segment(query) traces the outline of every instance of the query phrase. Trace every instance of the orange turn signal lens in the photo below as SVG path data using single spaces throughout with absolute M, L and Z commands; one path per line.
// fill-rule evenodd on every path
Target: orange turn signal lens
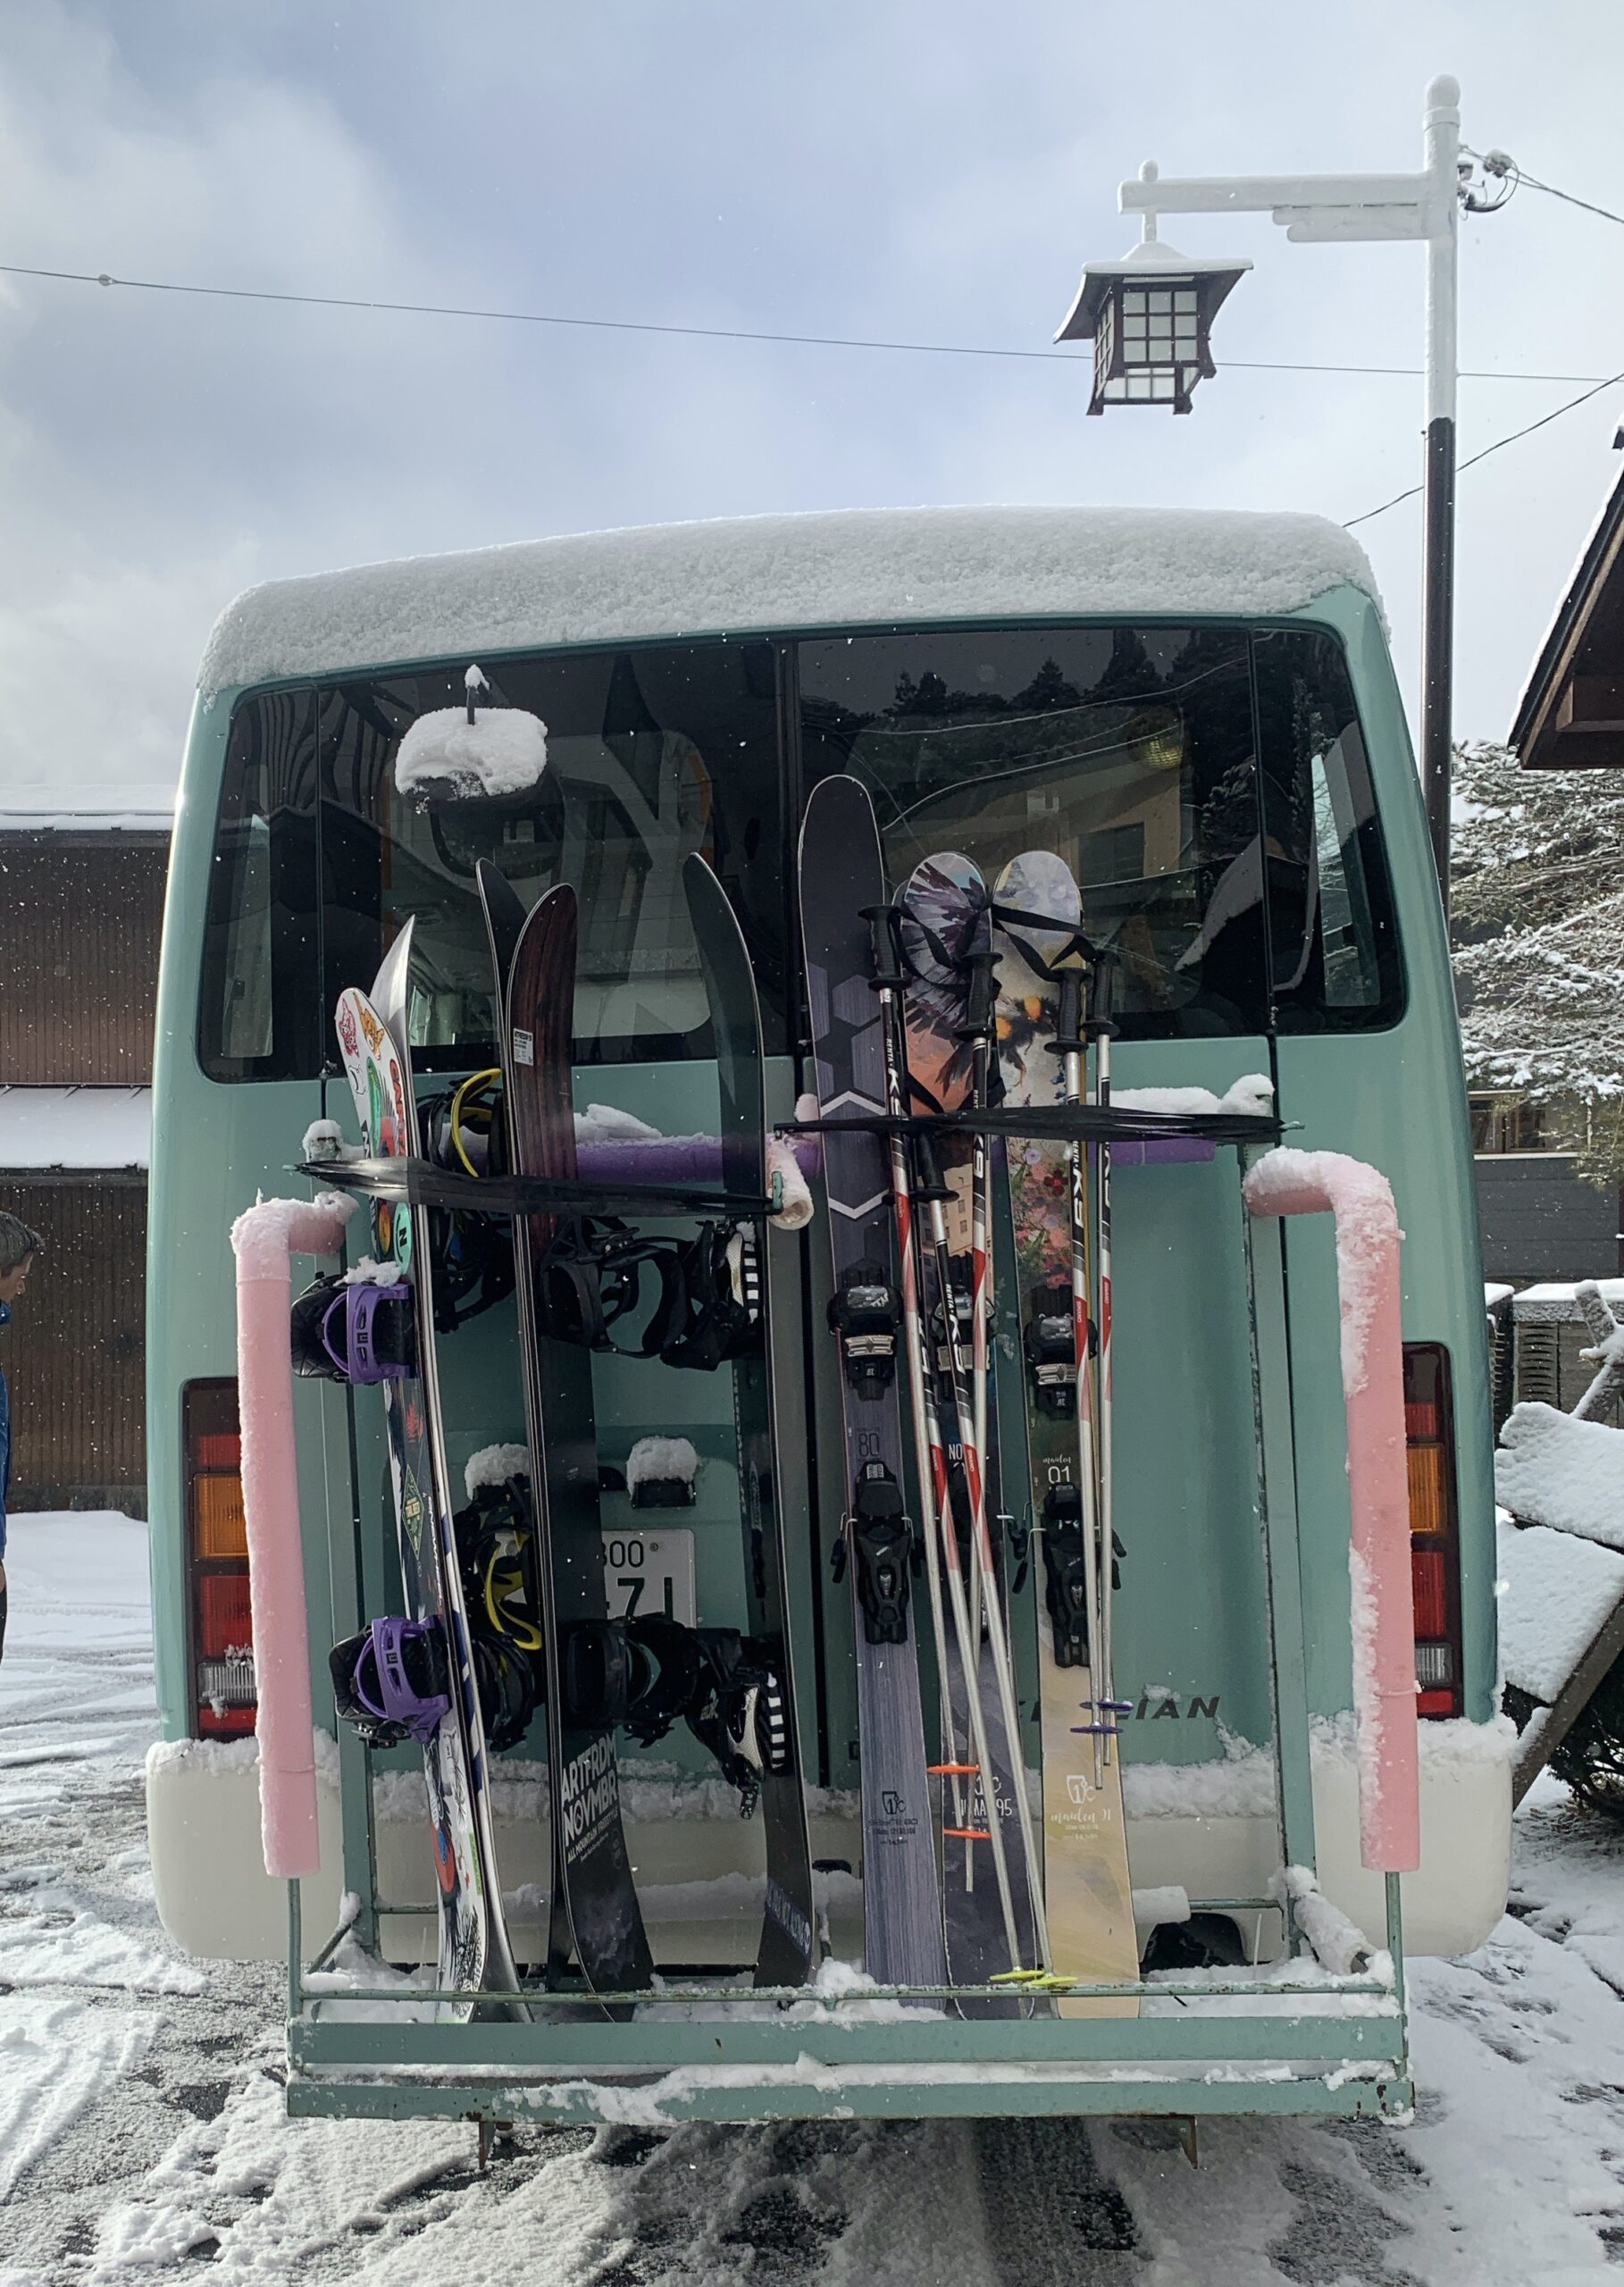
M 1412 1535 L 1444 1535 L 1452 1530 L 1447 1448 L 1441 1444 L 1409 1445 L 1407 1452 L 1410 1523 Z
M 241 1480 L 236 1473 L 205 1473 L 194 1477 L 193 1487 L 196 1554 L 201 1558 L 244 1557 L 247 1554 L 246 1523 Z

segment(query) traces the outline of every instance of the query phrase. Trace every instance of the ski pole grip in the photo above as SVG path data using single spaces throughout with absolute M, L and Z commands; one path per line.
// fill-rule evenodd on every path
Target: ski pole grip
M 988 1037 L 993 1030 L 994 984 L 994 959 L 989 936 L 982 946 L 968 958 L 967 984 L 963 1020 L 955 1029 L 958 1038 L 974 1041 Z
M 1081 1034 L 1083 974 L 1078 968 L 1068 966 L 1059 972 L 1059 993 L 1055 1039 L 1052 1043 L 1052 1051 L 1062 1055 L 1073 1051 L 1081 1051 L 1083 1044 Z
M 900 917 L 890 904 L 882 904 L 861 909 L 860 917 L 870 923 L 875 984 L 877 989 L 899 989 L 906 979 L 900 945 Z
M 922 1202 L 948 1199 L 952 1195 L 943 1180 L 934 1137 L 928 1129 L 921 1128 L 916 1134 L 916 1197 Z
M 1089 1030 L 1092 1037 L 1114 1037 L 1118 1030 L 1113 1016 L 1115 957 L 1101 950 L 1095 953 L 1091 981 Z

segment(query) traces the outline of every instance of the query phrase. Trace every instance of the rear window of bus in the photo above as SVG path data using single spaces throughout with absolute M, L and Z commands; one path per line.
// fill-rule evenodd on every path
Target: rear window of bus
M 392 764 L 403 733 L 421 713 L 460 703 L 465 666 L 245 697 L 232 721 L 211 888 L 198 1034 L 204 1068 L 222 1079 L 314 1076 L 329 1056 L 324 1014 L 344 985 L 369 979 L 407 914 L 418 917 L 413 1035 L 425 1068 L 465 1068 L 488 1055 L 494 1028 L 474 865 L 489 856 L 530 901 L 561 878 L 582 895 L 576 1054 L 582 1062 L 657 1061 L 710 1052 L 703 990 L 680 888 L 681 859 L 700 850 L 726 886 L 752 949 L 769 1052 L 784 1052 L 796 1031 L 789 821 L 818 776 L 850 770 L 872 791 L 894 882 L 933 850 L 961 849 L 989 877 L 1021 850 L 1053 848 L 1078 875 L 1089 934 L 1118 953 L 1120 1029 L 1126 1039 L 1381 1028 L 1402 1011 L 1401 951 L 1362 734 L 1342 647 L 1320 630 L 1201 625 L 915 630 L 779 642 L 711 641 L 485 663 L 496 702 L 535 711 L 548 725 L 548 771 L 526 795 L 416 808 L 394 791 Z

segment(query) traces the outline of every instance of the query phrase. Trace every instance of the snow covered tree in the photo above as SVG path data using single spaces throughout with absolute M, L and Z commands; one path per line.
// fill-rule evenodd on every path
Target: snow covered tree
M 1576 1152 L 1578 1172 L 1602 1187 L 1624 1182 L 1624 773 L 1525 771 L 1504 746 L 1478 741 L 1456 750 L 1457 813 L 1452 875 L 1455 957 L 1468 1083 L 1543 1106 L 1553 1140 Z

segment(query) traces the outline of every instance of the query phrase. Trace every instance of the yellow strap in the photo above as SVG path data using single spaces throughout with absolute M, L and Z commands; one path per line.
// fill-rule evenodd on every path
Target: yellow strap
M 523 1593 L 522 1574 L 516 1570 L 498 1575 L 496 1558 L 488 1566 L 485 1580 L 485 1600 L 488 1615 L 498 1632 L 509 1636 L 523 1651 L 533 1653 L 542 1648 L 543 1637 L 533 1622 L 507 1609 L 506 1600 Z
M 453 1146 L 465 1169 L 472 1177 L 479 1174 L 463 1146 L 461 1132 L 464 1102 L 470 1092 L 490 1083 L 499 1081 L 502 1076 L 499 1068 L 490 1068 L 469 1076 L 454 1093 L 450 1111 L 450 1131 Z

